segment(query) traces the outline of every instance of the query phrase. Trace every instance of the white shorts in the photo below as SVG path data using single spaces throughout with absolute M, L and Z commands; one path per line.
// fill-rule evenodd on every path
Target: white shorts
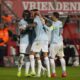
M 26 51 L 26 50 L 28 46 L 28 44 L 20 44 L 20 49 L 19 47 L 20 53 L 24 53 L 25 55 Z
M 49 57 L 54 58 L 54 60 L 56 55 L 60 57 L 64 57 L 63 47 L 63 43 L 59 43 L 61 44 L 51 44 L 50 47 L 50 52 Z
M 40 52 L 42 49 L 42 52 L 48 52 L 48 41 L 34 41 L 32 45 L 31 51 L 36 52 Z

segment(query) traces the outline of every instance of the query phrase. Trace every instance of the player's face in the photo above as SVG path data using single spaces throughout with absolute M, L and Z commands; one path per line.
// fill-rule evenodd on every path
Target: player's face
M 56 17 L 54 15 L 51 17 L 53 21 L 56 21 Z
M 30 18 L 30 14 L 29 13 L 25 13 L 24 18 L 25 20 Z
M 34 11 L 34 16 L 39 16 L 40 14 L 40 12 L 38 11 Z

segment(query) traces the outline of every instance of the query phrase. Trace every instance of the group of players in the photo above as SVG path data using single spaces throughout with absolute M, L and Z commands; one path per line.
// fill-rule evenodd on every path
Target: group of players
M 40 14 L 39 10 L 35 9 L 30 11 L 28 10 L 24 10 L 23 15 L 23 20 L 22 18 L 19 22 L 20 38 L 20 54 L 19 58 L 18 71 L 17 76 L 20 77 L 21 75 L 21 71 L 22 67 L 24 64 L 25 63 L 25 75 L 26 77 L 30 76 L 34 76 L 41 77 L 41 71 L 44 70 L 42 71 L 47 71 L 47 76 L 50 77 L 56 77 L 57 75 L 56 76 L 55 63 L 56 55 L 59 56 L 60 62 L 61 62 L 62 70 L 62 77 L 66 77 L 67 76 L 66 69 L 65 59 L 62 57 L 64 57 L 63 46 L 63 39 L 62 35 L 63 29 L 63 25 L 61 21 L 59 19 L 59 13 L 56 12 L 52 13 L 51 19 L 47 18 Z M 27 52 L 27 49 L 30 43 L 31 47 L 30 48 L 30 52 Z M 45 67 L 43 67 L 42 62 L 42 54 L 43 56 L 43 61 L 45 65 Z M 51 23 L 51 26 L 48 26 L 46 22 L 46 21 Z M 36 68 L 35 67 L 36 61 L 37 63 L 38 68 Z M 28 70 L 31 68 L 31 71 Z M 50 70 L 52 71 L 51 73 Z M 51 69 L 49 68 L 51 67 Z M 35 70 L 37 69 L 37 71 Z M 24 60 L 25 58 L 25 61 Z

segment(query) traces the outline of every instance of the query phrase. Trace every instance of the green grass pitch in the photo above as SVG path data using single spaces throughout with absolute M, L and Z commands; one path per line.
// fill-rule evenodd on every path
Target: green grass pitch
M 22 75 L 19 79 L 16 75 L 17 73 L 17 68 L 0 68 L 0 80 L 80 80 L 80 67 L 67 67 L 67 71 L 68 75 L 66 78 L 62 78 L 61 75 L 61 67 L 57 67 L 56 71 L 57 69 L 57 78 L 47 78 L 46 75 L 43 76 L 39 78 L 34 77 L 30 77 L 26 78 L 24 76 L 24 67 L 22 70 Z

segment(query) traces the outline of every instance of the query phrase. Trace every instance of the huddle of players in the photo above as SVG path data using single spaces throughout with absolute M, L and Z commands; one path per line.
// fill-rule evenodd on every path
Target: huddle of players
M 20 20 L 19 24 L 20 34 L 21 32 L 20 39 L 20 53 L 19 60 L 18 71 L 17 76 L 20 77 L 21 75 L 21 69 L 24 63 L 24 56 L 25 58 L 25 75 L 26 77 L 30 76 L 34 76 L 36 75 L 37 77 L 41 77 L 41 73 L 42 69 L 44 72 L 46 69 L 47 73 L 47 76 L 50 77 L 56 77 L 55 63 L 55 59 L 56 55 L 59 56 L 60 62 L 61 62 L 62 70 L 62 77 L 66 77 L 67 75 L 66 70 L 66 66 L 65 61 L 63 57 L 64 57 L 63 48 L 63 40 L 62 36 L 63 28 L 62 30 L 63 26 L 62 23 L 59 19 L 59 13 L 55 12 L 53 14 L 51 17 L 51 19 L 49 19 L 41 15 L 39 11 L 36 9 L 30 11 L 26 10 L 23 13 L 23 19 Z M 44 63 L 46 66 L 46 67 L 45 69 L 42 65 L 41 58 L 42 51 L 43 53 Z M 37 73 L 36 74 L 35 65 L 35 56 L 36 58 L 36 59 L 38 67 Z M 30 52 L 31 53 L 27 53 L 26 50 L 27 49 L 29 44 L 31 45 Z M 44 21 L 46 20 L 52 24 L 52 26 L 51 27 L 47 26 L 46 22 Z M 52 72 L 50 72 L 50 65 L 51 67 Z M 31 67 L 31 71 L 29 74 L 29 70 Z M 26 56 L 24 55 L 28 54 L 28 56 Z M 50 47 L 47 46 L 50 45 Z M 49 56 L 48 54 L 49 52 Z

